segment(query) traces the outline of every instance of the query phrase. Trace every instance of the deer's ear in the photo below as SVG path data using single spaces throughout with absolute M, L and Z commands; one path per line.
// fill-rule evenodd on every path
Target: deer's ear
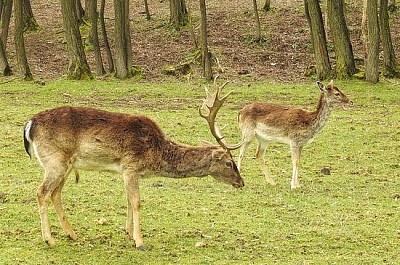
M 225 151 L 223 150 L 215 150 L 213 151 L 212 152 L 212 158 L 214 159 L 221 160 L 223 157 L 225 153 Z
M 325 91 L 325 87 L 322 82 L 318 81 L 317 80 L 316 84 L 321 91 Z

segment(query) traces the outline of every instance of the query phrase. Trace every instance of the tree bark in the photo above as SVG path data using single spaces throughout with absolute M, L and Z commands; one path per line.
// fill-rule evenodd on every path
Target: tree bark
M 108 71 L 109 73 L 113 73 L 115 69 L 114 66 L 113 58 L 111 50 L 105 25 L 105 20 L 104 16 L 105 10 L 105 0 L 101 0 L 100 6 L 100 10 L 99 14 L 101 31 L 102 31 L 102 35 L 104 43 L 104 48 L 106 53 L 108 65 Z
M 261 40 L 261 28 L 259 16 L 257 2 L 257 0 L 253 0 L 253 6 L 255 19 L 256 27 L 255 42 L 260 42 Z
M 4 46 L 2 41 L 0 41 L 0 76 L 8 76 L 12 75 L 12 71 L 9 65 L 7 57 Z
M 87 62 L 86 57 L 83 46 L 80 32 L 78 22 L 76 11 L 76 0 L 61 0 L 61 7 L 66 38 L 67 42 L 67 46 L 69 61 L 68 69 L 67 74 L 68 78 L 73 79 L 91 79 L 92 75 L 89 66 Z
M 200 0 L 201 23 L 200 31 L 200 37 L 202 56 L 203 75 L 206 80 L 212 80 L 212 72 L 211 59 L 211 55 L 208 49 L 207 30 L 207 24 L 206 5 L 205 0 Z
M 186 25 L 188 21 L 188 17 L 187 16 L 188 14 L 186 6 L 185 0 L 169 0 L 170 8 L 170 21 L 171 25 L 173 25 L 176 30 L 180 30 L 181 27 Z
M 377 0 L 367 0 L 366 12 L 367 20 L 367 28 L 368 32 L 367 41 L 367 46 L 368 48 L 367 53 L 366 68 L 365 73 L 366 81 L 373 83 L 377 83 L 379 80 L 379 32 L 378 13 L 378 9 Z
M 396 77 L 400 77 L 398 66 L 396 62 L 395 54 L 392 42 L 390 27 L 389 23 L 389 19 L 388 0 L 381 0 L 380 3 L 379 16 L 380 22 L 381 36 L 383 51 L 383 76 L 391 78 Z
M 129 0 L 114 0 L 115 20 L 115 68 L 116 72 L 115 73 L 118 78 L 126 78 L 131 77 L 132 73 L 132 58 L 131 43 L 129 27 Z
M 317 79 L 322 80 L 331 77 L 332 73 L 326 42 L 326 36 L 323 22 L 321 9 L 318 0 L 304 0 L 306 17 L 309 24 L 311 36 L 314 52 L 316 63 Z
M 353 52 L 348 30 L 345 18 L 344 9 L 344 4 L 343 0 L 327 0 L 327 9 L 328 19 L 334 42 L 336 61 L 336 74 L 338 78 L 347 78 L 352 76 L 356 71 Z
M 152 19 L 151 18 L 151 16 L 148 5 L 148 1 L 146 0 L 144 0 L 144 7 L 147 21 L 148 20 Z
M 30 70 L 26 54 L 23 32 L 24 28 L 23 11 L 23 0 L 15 0 L 14 12 L 15 20 L 15 36 L 14 40 L 15 44 L 18 66 L 24 77 L 24 79 L 28 81 L 33 79 L 32 74 Z
M 265 2 L 263 8 L 264 11 L 267 12 L 271 9 L 271 1 L 269 0 L 265 0 Z
M 32 32 L 37 30 L 40 28 L 39 25 L 34 17 L 32 9 L 30 0 L 23 0 L 23 10 L 24 18 L 23 16 L 24 24 L 24 32 Z
M 101 54 L 100 50 L 98 34 L 98 27 L 97 23 L 98 19 L 97 6 L 97 0 L 91 0 L 87 2 L 88 4 L 87 11 L 88 9 L 88 16 L 90 23 L 91 28 L 90 29 L 90 39 L 92 43 L 95 57 L 96 69 L 96 74 L 99 76 L 104 74 L 105 73 Z
M 3 42 L 3 46 L 5 52 L 6 51 L 9 28 L 12 12 L 13 0 L 3 0 L 3 4 L 1 12 L 1 41 Z

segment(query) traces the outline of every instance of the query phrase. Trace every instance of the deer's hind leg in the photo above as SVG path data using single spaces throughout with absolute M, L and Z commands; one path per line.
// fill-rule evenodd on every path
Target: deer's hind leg
M 50 246 L 55 246 L 55 241 L 51 235 L 49 222 L 48 217 L 48 206 L 50 199 L 54 204 L 55 208 L 61 223 L 65 232 L 66 226 L 68 230 L 69 225 L 66 219 L 66 217 L 62 208 L 61 199 L 61 191 L 64 184 L 67 176 L 70 170 L 68 163 L 64 162 L 61 155 L 56 155 L 52 154 L 50 160 L 49 158 L 45 161 L 41 160 L 41 164 L 43 165 L 45 171 L 44 175 L 44 179 L 37 191 L 37 198 L 39 210 L 41 221 L 41 228 L 43 240 Z
M 77 239 L 77 237 L 71 226 L 68 221 L 64 210 L 63 208 L 61 196 L 61 192 L 67 178 L 67 176 L 69 172 L 67 172 L 67 173 L 61 182 L 56 188 L 53 192 L 51 196 L 52 202 L 55 208 L 60 223 L 62 227 L 64 232 L 70 239 L 75 240 Z

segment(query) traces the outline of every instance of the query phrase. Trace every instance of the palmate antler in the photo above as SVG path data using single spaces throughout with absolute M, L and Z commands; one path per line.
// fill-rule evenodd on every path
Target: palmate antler
M 230 91 L 228 94 L 221 98 L 220 97 L 221 92 L 228 82 L 225 82 L 223 85 L 219 86 L 216 85 L 217 76 L 214 80 L 214 86 L 217 87 L 215 93 L 211 94 L 207 87 L 205 88 L 206 96 L 201 107 L 199 108 L 199 112 L 200 116 L 204 118 L 208 123 L 212 134 L 215 138 L 221 147 L 227 150 L 234 150 L 239 148 L 243 143 L 243 141 L 237 144 L 233 145 L 229 145 L 225 142 L 224 138 L 221 134 L 220 130 L 215 122 L 216 116 L 219 110 L 227 98 L 233 91 Z M 208 111 L 208 115 L 203 115 L 202 110 Z

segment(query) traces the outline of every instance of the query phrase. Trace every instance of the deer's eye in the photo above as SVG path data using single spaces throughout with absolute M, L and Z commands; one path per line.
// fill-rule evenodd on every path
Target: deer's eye
M 229 168 L 233 168 L 233 162 L 232 161 L 228 161 L 224 164 Z

